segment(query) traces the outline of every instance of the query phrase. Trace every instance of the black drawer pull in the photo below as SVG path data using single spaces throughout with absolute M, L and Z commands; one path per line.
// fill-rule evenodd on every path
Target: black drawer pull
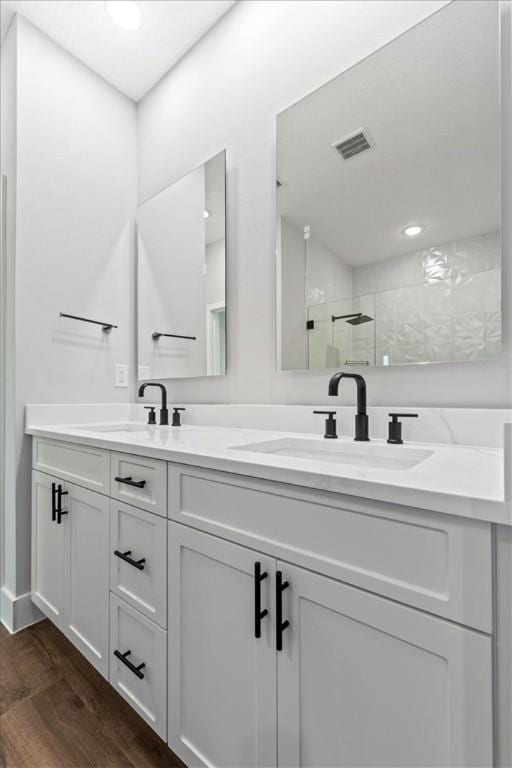
M 62 510 L 62 496 L 68 495 L 68 492 L 62 490 L 62 486 L 60 483 L 57 488 L 57 503 L 56 514 L 57 518 L 56 523 L 61 524 L 61 520 L 62 516 L 67 515 L 68 512 Z
M 57 485 L 55 482 L 51 482 L 52 515 L 52 521 L 54 522 L 56 521 L 57 509 L 56 501 L 57 489 Z
M 268 610 L 266 609 L 261 610 L 261 582 L 268 577 L 268 572 L 261 572 L 261 562 L 255 562 L 254 567 L 254 590 L 255 614 L 254 618 L 255 622 L 255 638 L 261 638 L 261 620 L 268 615 Z
M 130 670 L 134 674 L 140 679 L 144 679 L 144 674 L 140 670 L 145 667 L 145 663 L 142 663 L 137 666 L 133 665 L 127 658 L 131 653 L 131 649 L 122 654 L 119 650 L 114 650 L 114 656 L 127 666 Z
M 131 486 L 139 488 L 144 488 L 146 484 L 146 480 L 135 481 L 130 477 L 124 477 L 126 478 L 119 477 L 115 477 L 115 481 L 121 483 Z
M 276 574 L 276 651 L 282 651 L 283 644 L 282 642 L 284 630 L 290 626 L 290 622 L 286 619 L 283 623 L 283 614 L 282 595 L 283 591 L 289 587 L 289 581 L 283 581 L 283 576 L 281 571 L 277 569 Z
M 131 553 L 131 549 L 123 553 L 118 550 L 114 550 L 114 555 L 115 555 L 124 561 L 133 566 L 139 570 L 144 570 L 144 563 L 146 562 L 146 558 L 142 558 L 136 561 L 130 557 Z

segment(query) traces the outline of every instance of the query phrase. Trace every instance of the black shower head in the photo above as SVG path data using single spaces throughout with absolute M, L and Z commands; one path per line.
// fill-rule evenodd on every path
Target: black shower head
M 332 315 L 332 322 L 343 319 L 348 323 L 353 325 L 357 325 L 365 323 L 373 320 L 373 318 L 360 312 L 358 313 L 352 313 L 344 315 L 338 316 Z
M 352 325 L 357 325 L 372 321 L 373 321 L 373 318 L 365 314 L 360 313 L 359 312 L 357 316 L 347 320 L 346 322 Z

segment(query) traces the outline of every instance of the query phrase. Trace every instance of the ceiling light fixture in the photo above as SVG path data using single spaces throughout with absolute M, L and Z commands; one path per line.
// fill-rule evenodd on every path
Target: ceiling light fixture
M 419 225 L 410 225 L 406 227 L 402 230 L 403 234 L 409 237 L 413 237 L 418 235 L 424 230 L 423 226 Z
M 142 22 L 141 13 L 138 3 L 134 0 L 105 0 L 105 10 L 115 25 L 126 31 L 135 31 L 140 27 Z
M 204 214 L 204 219 L 208 219 L 210 217 L 211 213 L 208 209 L 205 208 L 204 211 L 203 216 Z

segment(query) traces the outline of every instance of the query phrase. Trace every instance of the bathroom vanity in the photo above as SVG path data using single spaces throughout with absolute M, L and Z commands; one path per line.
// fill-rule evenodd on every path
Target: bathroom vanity
M 449 451 L 455 479 L 458 465 L 476 477 L 479 465 L 492 487 L 502 465 L 498 451 L 438 445 L 388 446 L 382 441 L 356 447 L 352 440 L 324 441 L 320 438 L 252 430 L 191 426 L 177 429 L 130 423 L 114 425 L 28 427 L 33 439 L 32 600 L 188 765 L 301 766 L 342 765 L 492 765 L 497 735 L 494 685 L 496 662 L 495 522 L 509 523 L 510 507 L 498 499 L 463 499 L 442 491 L 443 477 L 433 477 L 431 490 L 426 487 L 429 466 L 446 463 Z M 343 463 L 289 455 L 294 439 L 314 453 L 329 444 L 346 455 Z M 406 485 L 413 496 L 416 481 L 418 505 L 400 501 Z M 400 488 L 380 482 L 385 474 L 401 476 Z M 269 443 L 289 446 L 271 453 Z

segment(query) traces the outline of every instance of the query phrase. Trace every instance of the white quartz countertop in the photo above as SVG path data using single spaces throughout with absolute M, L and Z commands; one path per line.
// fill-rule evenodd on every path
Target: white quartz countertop
M 287 439 L 312 441 L 321 446 L 327 443 L 322 436 L 265 430 L 193 425 L 178 428 L 140 425 L 140 431 L 101 432 L 92 424 L 73 425 L 28 426 L 26 432 L 32 435 L 83 444 L 238 474 L 425 509 L 496 523 L 512 525 L 512 504 L 505 500 L 504 453 L 501 449 L 430 443 L 405 443 L 404 449 L 421 449 L 429 452 L 428 457 L 409 469 L 355 465 L 339 461 L 304 458 L 237 449 L 244 445 Z M 372 440 L 371 445 L 381 454 L 391 447 L 395 456 L 402 446 L 388 446 L 383 440 Z M 338 448 L 355 445 L 350 438 L 342 437 L 336 442 Z M 105 425 L 97 425 L 100 431 Z

